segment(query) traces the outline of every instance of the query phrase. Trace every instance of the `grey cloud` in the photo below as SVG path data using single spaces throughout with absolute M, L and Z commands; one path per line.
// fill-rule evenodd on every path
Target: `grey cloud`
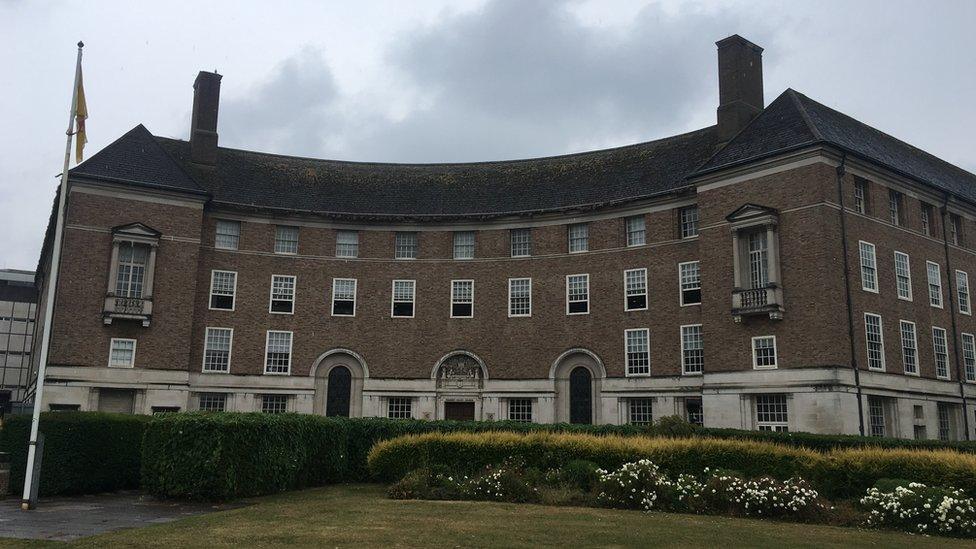
M 545 1 L 493 0 L 478 11 L 452 16 L 432 26 L 402 34 L 385 57 L 393 77 L 422 102 L 399 120 L 389 119 L 380 110 L 351 113 L 335 106 L 342 99 L 336 92 L 328 66 L 319 52 L 306 51 L 285 62 L 249 101 L 232 101 L 221 114 L 222 136 L 234 141 L 247 140 L 249 147 L 267 146 L 284 153 L 338 156 L 366 160 L 407 161 L 464 161 L 562 153 L 589 146 L 650 139 L 686 129 L 691 115 L 718 96 L 713 79 L 715 56 L 713 41 L 737 26 L 738 18 L 727 12 L 683 12 L 667 16 L 658 5 L 648 5 L 625 28 L 584 26 L 569 10 L 567 4 Z M 329 92 L 309 95 L 294 88 L 313 83 Z M 770 38 L 761 26 L 751 25 L 753 37 Z M 692 44 L 688 37 L 703 37 Z

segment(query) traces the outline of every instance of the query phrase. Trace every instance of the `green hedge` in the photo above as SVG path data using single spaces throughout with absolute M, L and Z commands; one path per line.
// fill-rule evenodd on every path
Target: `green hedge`
M 558 468 L 572 460 L 588 460 L 606 468 L 617 467 L 623 463 L 648 458 L 670 474 L 700 474 L 705 468 L 735 470 L 747 477 L 769 476 L 780 479 L 798 476 L 811 482 L 828 497 L 849 498 L 863 495 L 866 488 L 883 478 L 903 478 L 938 486 L 950 485 L 976 495 L 976 456 L 947 450 L 938 451 L 870 448 L 837 450 L 826 453 L 777 443 L 729 439 L 702 438 L 598 437 L 589 435 L 540 433 L 523 434 L 507 433 L 429 433 L 422 435 L 411 435 L 378 443 L 368 454 L 369 469 L 376 479 L 389 482 L 398 479 L 408 472 L 419 468 L 442 467 L 461 473 L 467 473 L 514 458 L 528 466 L 543 469 Z
M 81 412 L 41 413 L 40 431 L 45 437 L 39 491 L 42 496 L 65 494 L 82 494 L 106 492 L 124 489 L 137 489 L 140 485 L 141 444 L 144 428 L 150 418 L 146 416 Z M 11 466 L 10 489 L 14 495 L 22 493 L 27 461 L 31 415 L 16 415 L 5 418 L 0 436 L 0 451 L 9 452 Z
M 143 443 L 142 487 L 156 496 L 192 499 L 222 500 L 266 494 L 335 482 L 347 477 L 347 462 L 346 442 L 348 438 L 346 422 L 312 415 L 236 413 L 180 413 L 155 417 L 147 426 Z
M 835 449 L 852 448 L 922 449 L 933 450 L 945 449 L 968 453 L 976 453 L 976 441 L 943 441 L 932 439 L 919 440 L 849 435 L 818 434 L 802 432 L 789 432 L 753 431 L 730 429 L 704 428 L 697 431 L 697 435 L 725 439 L 730 438 L 787 444 L 827 452 Z

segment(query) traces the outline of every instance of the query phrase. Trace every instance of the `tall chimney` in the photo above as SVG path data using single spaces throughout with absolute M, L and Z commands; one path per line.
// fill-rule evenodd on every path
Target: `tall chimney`
M 217 125 L 221 75 L 210 72 L 200 71 L 194 82 L 194 93 L 191 123 L 190 140 L 191 158 L 192 162 L 211 166 L 216 164 L 218 140 Z
M 727 143 L 764 109 L 762 73 L 762 48 L 736 34 L 717 42 L 719 79 L 720 104 L 717 110 L 718 126 L 718 139 L 719 145 Z

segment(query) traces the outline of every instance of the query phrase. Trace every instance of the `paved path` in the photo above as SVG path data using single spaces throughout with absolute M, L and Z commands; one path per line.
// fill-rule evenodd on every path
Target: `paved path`
M 67 541 L 104 532 L 168 522 L 182 518 L 235 507 L 235 505 L 214 505 L 203 503 L 192 503 L 161 501 L 136 492 L 117 493 L 87 496 L 47 498 L 41 500 L 34 511 L 21 511 L 19 498 L 0 499 L 0 537 L 41 539 Z

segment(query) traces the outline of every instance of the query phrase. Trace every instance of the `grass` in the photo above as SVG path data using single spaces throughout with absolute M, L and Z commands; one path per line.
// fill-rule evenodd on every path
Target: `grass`
M 392 547 L 449 546 L 500 547 L 551 545 L 569 547 L 728 546 L 747 547 L 872 547 L 924 549 L 928 547 L 976 546 L 964 541 L 858 529 L 715 517 L 571 507 L 474 502 L 399 501 L 385 498 L 385 487 L 377 485 L 339 485 L 255 499 L 252 505 L 149 527 L 115 532 L 81 539 L 70 544 L 26 542 L 0 539 L 0 547 L 38 546 L 117 547 L 214 547 L 267 546 Z

